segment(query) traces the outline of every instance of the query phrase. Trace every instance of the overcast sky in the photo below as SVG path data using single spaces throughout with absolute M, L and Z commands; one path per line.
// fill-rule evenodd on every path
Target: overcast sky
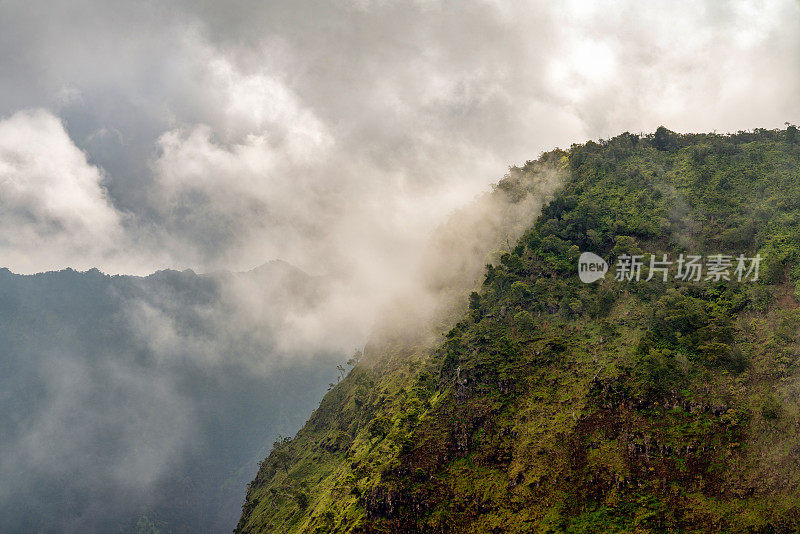
M 629 131 L 652 132 L 660 123 L 675 131 L 733 131 L 758 127 L 775 128 L 800 120 L 800 3 L 793 1 L 552 2 L 339 0 L 331 1 L 61 1 L 1 0 L 0 5 L 0 264 L 22 273 L 67 267 L 142 274 L 162 267 L 243 270 L 279 257 L 313 273 L 353 273 L 370 289 L 408 268 L 426 235 L 451 212 L 497 181 L 510 165 L 536 158 L 541 151 Z

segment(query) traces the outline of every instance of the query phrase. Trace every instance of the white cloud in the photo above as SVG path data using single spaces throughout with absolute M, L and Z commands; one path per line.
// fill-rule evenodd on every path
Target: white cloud
M 40 109 L 21 111 L 0 122 L 0 254 L 4 266 L 24 272 L 67 266 L 90 268 L 117 250 L 124 235 L 122 216 L 112 205 L 104 188 L 102 171 L 87 161 L 87 156 L 73 144 L 60 120 L 48 111 Z
M 37 17 L 36 3 L 7 2 L 0 26 L 10 52 L 27 50 L 36 68 L 0 58 L 0 65 L 14 74 L 0 82 L 0 113 L 14 112 L 16 103 L 57 106 L 74 140 L 107 170 L 108 196 L 131 217 L 122 219 L 141 273 L 159 266 L 244 269 L 278 256 L 302 265 L 346 268 L 341 259 L 352 252 L 379 270 L 412 254 L 426 232 L 504 173 L 506 166 L 533 158 L 542 150 L 629 131 L 652 131 L 660 124 L 679 131 L 729 131 L 757 127 L 778 127 L 800 115 L 798 56 L 800 33 L 797 1 L 677 2 L 656 4 L 622 1 L 605 6 L 579 1 L 566 4 L 486 2 L 379 2 L 242 3 L 233 11 L 206 2 L 178 3 L 168 11 L 129 2 L 112 8 L 89 0 L 76 4 L 49 3 L 50 18 Z M 86 251 L 86 261 L 108 271 L 133 270 L 119 255 L 110 257 L 99 247 Z M 7 32 L 3 21 L 35 30 L 44 24 L 47 31 Z M 49 267 L 41 255 L 29 258 L 30 269 Z M 6 254 L 26 255 L 7 243 Z

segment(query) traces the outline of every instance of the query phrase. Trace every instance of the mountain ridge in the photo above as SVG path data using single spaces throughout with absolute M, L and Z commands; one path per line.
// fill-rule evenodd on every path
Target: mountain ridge
M 157 275 L 160 273 L 177 273 L 200 276 L 207 276 L 235 274 L 262 273 L 268 273 L 271 271 L 279 271 L 285 273 L 296 273 L 310 276 L 301 269 L 284 260 L 278 259 L 273 259 L 245 271 L 235 271 L 223 269 L 200 273 L 191 268 L 180 269 L 170 268 L 158 269 L 150 273 L 143 275 L 121 274 L 112 274 L 106 273 L 96 267 L 82 271 L 67 267 L 32 273 L 17 273 L 6 267 L 0 267 L 0 274 L 6 275 L 23 276 L 38 276 L 57 273 L 71 272 L 81 274 L 100 274 L 106 277 L 119 277 L 136 278 L 141 279 Z
M 0 270 L 0 394 L 5 409 L 0 419 L 0 477 L 14 481 L 14 488 L 0 498 L 0 530 L 7 532 L 223 532 L 236 520 L 244 487 L 267 439 L 295 428 L 305 419 L 336 374 L 335 363 L 345 355 L 311 350 L 296 355 L 276 346 L 283 332 L 281 318 L 289 312 L 309 310 L 324 295 L 324 282 L 285 264 L 268 264 L 250 272 L 197 274 L 193 271 L 162 270 L 146 276 L 106 275 L 95 269 L 82 272 L 71 269 L 26 275 Z M 254 304 L 242 308 L 238 295 L 245 292 Z

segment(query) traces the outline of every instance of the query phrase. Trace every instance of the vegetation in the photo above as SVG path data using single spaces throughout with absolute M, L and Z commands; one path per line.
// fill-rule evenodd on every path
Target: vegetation
M 349 374 L 329 393 L 297 437 L 278 443 L 249 487 L 237 532 L 793 532 L 800 529 L 800 406 L 798 402 L 800 313 L 800 140 L 793 125 L 785 130 L 681 135 L 660 127 L 653 136 L 628 134 L 551 153 L 510 172 L 497 189 L 513 192 L 522 178 L 548 164 L 562 167 L 569 177 L 522 238 L 487 267 L 482 287 L 464 298 L 464 314 L 435 347 L 392 340 L 375 341 Z M 718 280 L 689 282 L 658 277 L 640 283 L 614 280 L 613 263 L 624 254 L 762 255 L 759 281 Z M 610 260 L 611 272 L 600 282 L 584 285 L 577 278 L 577 257 L 586 250 Z

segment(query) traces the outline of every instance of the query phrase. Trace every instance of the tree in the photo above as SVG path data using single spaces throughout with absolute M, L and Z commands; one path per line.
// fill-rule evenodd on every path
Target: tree
M 798 139 L 798 128 L 795 126 L 790 124 L 787 128 L 786 133 L 786 139 L 789 144 L 795 144 Z
M 270 459 L 275 467 L 287 471 L 292 462 L 292 457 L 287 449 L 292 438 L 281 436 L 279 435 L 273 444 L 273 448 L 269 456 Z
M 347 365 L 352 366 L 350 367 L 357 365 L 361 360 L 363 356 L 362 350 L 356 349 L 354 352 L 353 356 L 347 361 Z
M 300 510 L 304 510 L 308 507 L 310 499 L 309 494 L 303 491 L 297 491 L 294 496 L 296 502 Z
M 654 137 L 653 144 L 655 148 L 662 151 L 667 150 L 672 147 L 674 140 L 674 132 L 672 132 L 663 126 L 659 126 L 656 131 Z

